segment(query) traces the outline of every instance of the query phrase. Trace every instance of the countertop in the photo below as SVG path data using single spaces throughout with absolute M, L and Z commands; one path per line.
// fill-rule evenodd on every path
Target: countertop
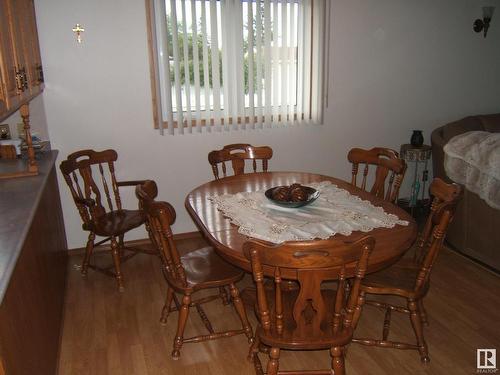
M 58 152 L 56 151 L 40 153 L 40 157 L 37 161 L 39 166 L 39 174 L 31 177 L 23 177 L 7 179 L 0 179 L 0 303 L 2 302 L 10 280 L 40 200 L 50 172 L 56 160 Z M 0 172 L 2 171 L 2 163 L 11 163 L 9 161 L 0 161 Z M 4 166 L 9 169 L 7 164 Z

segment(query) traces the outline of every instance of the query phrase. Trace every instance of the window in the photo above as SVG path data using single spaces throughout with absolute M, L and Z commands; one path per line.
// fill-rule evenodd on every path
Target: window
M 149 0 L 148 16 L 154 114 L 156 125 L 163 134 L 165 129 L 168 134 L 270 127 L 304 123 L 318 123 L 322 122 L 325 28 L 327 12 L 326 0 Z

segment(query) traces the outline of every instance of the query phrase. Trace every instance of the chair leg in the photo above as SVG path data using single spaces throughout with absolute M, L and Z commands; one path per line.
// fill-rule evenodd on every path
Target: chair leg
M 256 375 L 265 375 L 263 369 L 262 364 L 258 355 L 260 350 L 260 338 L 256 335 L 252 344 L 250 348 L 250 350 L 248 358 L 249 361 L 253 362 L 254 367 Z
M 230 302 L 228 294 L 225 288 L 226 287 L 219 287 L 219 295 L 222 301 L 223 305 L 228 305 Z
M 417 302 L 413 300 L 408 300 L 408 308 L 410 311 L 410 318 L 413 329 L 417 340 L 417 344 L 421 359 L 422 362 L 429 362 L 430 360 L 428 354 L 428 350 L 427 345 L 424 338 L 423 329 L 419 310 Z
M 364 303 L 365 303 L 365 292 L 361 291 L 358 297 L 358 300 L 354 311 L 352 323 L 353 330 L 355 330 L 359 321 Z
M 160 321 L 161 324 L 164 325 L 168 322 L 167 321 L 170 311 L 170 308 L 173 300 L 174 294 L 174 290 L 168 286 L 167 291 L 165 303 L 162 310 Z
M 92 254 L 94 247 L 95 234 L 92 232 L 90 232 L 86 246 L 86 249 L 82 265 L 81 272 L 82 276 L 87 276 L 89 261 L 90 263 L 90 258 Z
M 252 342 L 253 336 L 252 329 L 248 320 L 246 313 L 245 308 L 240 298 L 238 289 L 232 282 L 229 286 L 231 295 L 233 300 L 233 304 L 238 315 L 241 321 L 243 329 L 245 330 L 245 333 L 249 342 Z
M 182 304 L 179 313 L 177 331 L 176 335 L 174 339 L 173 350 L 171 355 L 174 360 L 179 359 L 180 355 L 180 350 L 183 344 L 183 336 L 186 323 L 188 318 L 189 312 L 189 306 L 191 302 L 191 295 L 184 295 L 182 299 Z
M 119 256 L 122 257 L 124 256 L 124 234 L 120 235 L 119 236 Z
M 248 355 L 247 359 L 251 362 L 255 359 L 253 358 L 258 355 L 260 342 L 258 335 L 255 335 L 255 336 L 251 345 L 250 346 Z
M 115 268 L 115 275 L 120 292 L 121 291 L 125 290 L 124 289 L 121 271 L 120 263 L 119 246 L 116 240 L 115 236 L 111 237 L 111 250 Z
M 419 299 L 417 303 L 420 314 L 421 321 L 424 326 L 428 326 L 429 325 L 427 317 L 427 313 L 424 306 L 423 301 L 423 299 Z
M 330 354 L 332 358 L 332 364 L 333 374 L 336 375 L 345 375 L 345 368 L 344 361 L 343 348 L 341 347 L 332 347 L 330 350 Z
M 278 348 L 271 348 L 269 354 L 270 359 L 267 365 L 267 375 L 277 375 L 278 373 L 279 367 L 279 363 L 280 349 Z

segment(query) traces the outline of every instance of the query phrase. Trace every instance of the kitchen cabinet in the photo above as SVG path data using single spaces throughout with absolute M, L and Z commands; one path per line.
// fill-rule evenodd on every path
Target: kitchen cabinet
M 0 217 L 0 241 L 1 247 L 0 268 L 0 375 L 52 375 L 57 374 L 58 355 L 62 330 L 65 291 L 67 274 L 67 245 L 58 187 L 56 163 L 57 151 L 41 152 L 39 160 L 40 173 L 36 176 L 19 179 L 0 180 L 0 208 L 2 209 Z M 20 159 L 13 163 L 23 163 Z
M 8 116 L 22 105 L 28 102 L 42 92 L 44 86 L 43 81 L 43 74 L 36 23 L 35 10 L 33 0 L 0 0 L 0 120 Z
M 12 35 L 10 26 L 9 5 L 6 0 L 0 0 L 0 68 L 1 74 L 0 81 L 5 98 L 6 107 L 4 113 L 9 108 L 18 108 L 20 100 L 16 83 L 16 70 L 17 72 L 16 61 L 14 55 L 14 46 L 12 42 Z M 0 118 L 3 118 L 2 114 L 0 114 Z
M 2 85 L 0 83 L 0 113 L 5 112 L 7 108 L 6 103 L 6 99 L 5 94 L 4 94 Z M 0 76 L 1 78 L 1 74 L 0 72 Z

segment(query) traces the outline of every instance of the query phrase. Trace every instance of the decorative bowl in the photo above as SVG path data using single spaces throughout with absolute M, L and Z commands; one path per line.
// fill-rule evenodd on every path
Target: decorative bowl
M 310 187 L 304 186 L 302 187 L 307 191 L 308 196 L 307 200 L 303 201 L 283 201 L 277 200 L 272 198 L 272 194 L 274 190 L 283 186 L 277 186 L 266 190 L 265 195 L 271 202 L 279 206 L 290 208 L 296 208 L 305 206 L 310 204 L 318 198 L 320 194 L 316 189 Z

